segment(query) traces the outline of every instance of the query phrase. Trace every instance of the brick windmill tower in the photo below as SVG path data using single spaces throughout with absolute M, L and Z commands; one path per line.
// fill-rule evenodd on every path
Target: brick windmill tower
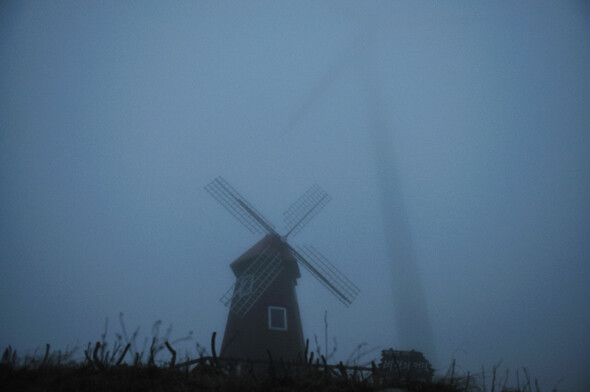
M 287 237 L 298 233 L 331 199 L 318 185 L 314 185 L 284 212 L 287 229 L 284 236 L 279 235 L 268 221 L 230 185 L 219 176 L 204 188 L 241 223 L 252 232 L 265 235 L 261 240 L 229 265 L 236 277 L 236 281 L 220 300 L 230 308 L 220 354 L 222 358 L 268 360 L 267 349 L 275 359 L 296 360 L 305 348 L 298 302 L 295 287 L 300 276 L 300 265 L 306 269 L 346 306 L 350 305 L 359 292 L 358 288 L 312 246 L 293 248 L 287 241 Z

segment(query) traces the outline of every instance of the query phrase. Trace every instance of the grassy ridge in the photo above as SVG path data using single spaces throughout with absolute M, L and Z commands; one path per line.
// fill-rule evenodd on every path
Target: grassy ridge
M 536 382 L 527 382 L 514 388 L 509 388 L 497 382 L 494 371 L 490 388 L 470 377 L 456 377 L 453 370 L 445 377 L 433 382 L 399 381 L 386 381 L 375 364 L 369 368 L 346 367 L 342 364 L 330 366 L 322 359 L 313 361 L 313 355 L 298 363 L 288 363 L 268 361 L 263 363 L 237 363 L 210 356 L 175 364 L 173 360 L 156 365 L 153 358 L 131 364 L 102 360 L 97 356 L 98 362 L 91 356 L 80 362 L 67 361 L 59 362 L 58 355 L 47 352 L 43 358 L 19 364 L 10 348 L 5 350 L 0 367 L 0 390 L 11 391 L 156 391 L 217 391 L 222 392 L 243 391 L 381 391 L 390 388 L 398 388 L 410 392 L 497 392 L 539 392 Z
M 346 366 L 341 362 L 336 365 L 329 365 L 325 357 L 318 355 L 314 360 L 314 353 L 308 351 L 309 341 L 303 355 L 298 362 L 290 363 L 274 360 L 269 352 L 269 360 L 254 362 L 234 361 L 217 357 L 215 349 L 215 332 L 211 340 L 211 355 L 205 356 L 202 350 L 198 359 L 176 363 L 176 352 L 167 340 L 160 344 L 154 336 L 149 350 L 140 353 L 133 350 L 131 342 L 124 345 L 119 342 L 110 350 L 104 340 L 93 345 L 89 343 L 82 360 L 73 360 L 74 350 L 67 352 L 51 352 L 48 344 L 44 354 L 19 358 L 15 350 L 9 346 L 4 350 L 0 363 L 0 390 L 7 391 L 155 391 L 216 391 L 220 392 L 243 391 L 380 391 L 395 387 L 409 392 L 540 392 L 536 380 L 532 381 L 525 368 L 521 384 L 517 371 L 517 387 L 507 387 L 507 375 L 502 381 L 498 376 L 496 365 L 488 375 L 484 372 L 477 378 L 469 374 L 462 376 L 456 375 L 454 361 L 446 376 L 430 382 L 413 380 L 409 377 L 393 379 L 372 361 L 370 367 Z M 170 354 L 168 361 L 155 361 L 156 354 L 166 348 Z

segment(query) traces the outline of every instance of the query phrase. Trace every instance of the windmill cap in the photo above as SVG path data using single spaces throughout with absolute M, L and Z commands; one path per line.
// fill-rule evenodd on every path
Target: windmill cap
M 296 279 L 300 277 L 300 272 L 295 258 L 291 254 L 287 245 L 279 235 L 268 234 L 231 263 L 230 266 L 235 275 L 239 277 L 258 256 L 269 246 L 278 251 L 286 269 L 291 271 Z

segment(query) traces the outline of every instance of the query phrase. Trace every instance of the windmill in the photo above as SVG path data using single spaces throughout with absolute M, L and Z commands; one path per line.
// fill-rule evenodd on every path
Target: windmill
M 252 360 L 264 360 L 268 358 L 267 350 L 276 358 L 295 360 L 304 350 L 304 341 L 295 287 L 300 276 L 299 264 L 306 269 L 345 306 L 349 306 L 358 294 L 360 290 L 317 250 L 310 246 L 293 247 L 287 241 L 288 237 L 296 234 L 330 201 L 330 196 L 316 184 L 311 187 L 283 213 L 286 226 L 286 235 L 280 235 L 269 221 L 265 218 L 228 183 L 222 177 L 217 177 L 204 188 L 244 226 L 253 233 L 266 234 L 262 239 L 229 265 L 236 277 L 236 281 L 220 299 L 230 310 L 219 356 L 226 358 L 244 358 Z

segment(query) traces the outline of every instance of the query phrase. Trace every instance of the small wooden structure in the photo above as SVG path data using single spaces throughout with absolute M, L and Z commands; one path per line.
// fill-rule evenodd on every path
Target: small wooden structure
M 382 356 L 379 368 L 382 378 L 387 382 L 400 382 L 405 383 L 418 381 L 419 382 L 431 382 L 434 373 L 434 369 L 430 363 L 421 352 L 413 350 L 408 351 L 388 349 L 389 350 L 382 350 Z

